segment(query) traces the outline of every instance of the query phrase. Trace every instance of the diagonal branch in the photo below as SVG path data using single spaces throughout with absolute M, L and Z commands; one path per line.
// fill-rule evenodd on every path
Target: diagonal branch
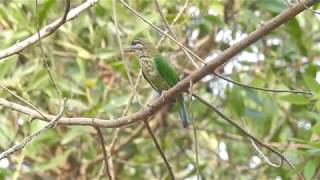
M 171 30 L 170 26 L 165 17 L 163 13 L 159 3 L 158 0 L 154 0 L 154 2 L 157 8 L 158 13 L 159 11 L 160 16 L 166 27 L 168 32 L 170 33 L 172 37 L 176 39 L 177 37 L 175 33 Z M 186 55 L 193 65 L 195 67 L 198 69 L 199 69 L 199 65 L 195 62 L 189 53 L 184 49 L 182 49 L 183 51 Z
M 72 9 L 69 12 L 69 9 L 65 8 L 65 12 L 68 10 L 68 12 L 69 13 L 64 13 L 64 16 L 56 20 L 50 24 L 46 26 L 41 30 L 39 31 L 40 37 L 40 38 L 44 38 L 52 34 L 60 27 L 67 22 L 73 19 L 79 15 L 82 12 L 86 10 L 91 7 L 99 1 L 97 0 L 87 0 L 82 4 L 77 7 Z M 31 36 L 17 43 L 10 47 L 0 51 L 0 60 L 18 53 L 22 51 L 28 47 L 39 41 L 38 33 L 36 33 Z
M 164 106 L 168 102 L 177 95 L 187 90 L 190 85 L 190 82 L 196 83 L 201 79 L 211 73 L 220 66 L 226 63 L 233 57 L 269 33 L 288 21 L 298 14 L 304 11 L 305 7 L 299 3 L 294 3 L 292 7 L 283 12 L 266 23 L 258 29 L 247 36 L 224 51 L 212 60 L 206 65 L 188 76 L 172 88 L 169 89 L 163 96 L 158 98 L 151 104 L 150 108 L 142 110 L 131 115 L 114 119 L 109 120 L 94 118 L 77 117 L 71 118 L 61 118 L 58 122 L 59 124 L 70 125 L 84 125 L 104 127 L 108 128 L 112 128 L 124 126 L 137 121 L 146 119 L 152 115 Z M 0 105 L 20 112 L 29 115 L 31 115 L 38 119 L 47 120 L 47 119 L 42 117 L 35 111 L 27 107 L 14 103 L 8 101 L 4 99 L 0 98 Z M 304 3 L 310 6 L 315 4 L 319 0 L 305 0 Z M 44 115 L 51 120 L 55 118 L 55 116 L 51 115 Z
M 167 37 L 173 41 L 183 49 L 185 50 L 195 57 L 196 57 L 196 59 L 205 65 L 206 63 L 205 61 L 191 50 L 183 45 L 183 44 L 178 41 L 173 37 L 158 27 L 151 23 L 144 17 L 138 12 L 134 9 L 128 4 L 125 1 L 121 0 L 120 1 L 121 3 L 132 12 L 136 15 L 143 21 L 159 32 Z
M 44 127 L 33 134 L 24 138 L 24 140 L 20 143 L 11 147 L 5 151 L 0 154 L 0 160 L 10 155 L 15 152 L 20 150 L 23 148 L 35 138 L 40 135 L 47 131 L 49 128 L 53 127 L 62 116 L 65 109 L 66 99 L 64 99 L 64 103 L 63 101 L 61 108 L 60 106 L 60 111 L 58 115 L 53 119 L 45 126 Z
M 255 142 L 265 148 L 269 150 L 273 153 L 280 157 L 281 161 L 280 165 L 277 167 L 281 167 L 283 163 L 283 161 L 287 163 L 292 169 L 296 170 L 295 166 L 284 156 L 278 151 L 270 146 L 266 144 L 248 132 L 235 122 L 229 118 L 223 113 L 215 107 L 213 106 L 205 100 L 196 94 L 192 93 L 193 98 L 194 97 L 204 104 L 212 110 L 222 118 L 230 124 L 235 127 L 243 134 L 247 137 L 253 142 Z M 303 177 L 299 172 L 298 175 L 302 180 L 303 178 Z M 254 144 L 255 149 L 259 149 L 255 146 Z
M 264 91 L 278 93 L 292 93 L 303 94 L 312 95 L 312 93 L 310 92 L 299 90 L 287 90 L 275 89 L 271 89 L 259 87 L 247 85 L 233 80 L 223 76 L 216 72 L 214 73 L 212 73 L 216 76 L 224 80 L 233 84 L 247 88 L 259 90 Z
M 101 147 L 102 150 L 105 163 L 105 167 L 106 173 L 109 179 L 109 180 L 113 180 L 113 178 L 110 171 L 109 163 L 108 159 L 109 155 L 106 149 L 103 136 L 101 131 L 99 127 L 95 127 L 96 130 L 98 135 Z
M 171 179 L 175 179 L 175 177 L 173 173 L 172 169 L 167 159 L 158 142 L 149 124 L 148 123 L 148 119 L 144 120 L 144 122 L 145 126 L 152 138 L 157 150 L 158 150 L 167 168 L 169 172 Z
M 56 91 L 57 95 L 59 98 L 59 104 L 61 104 L 61 97 L 60 92 L 57 85 L 52 73 L 51 72 L 45 56 L 44 54 L 44 50 L 42 44 L 40 33 L 40 29 L 39 25 L 40 25 L 39 21 L 40 17 L 36 17 L 36 22 L 37 32 L 39 44 L 40 52 L 43 62 L 45 68 L 49 76 L 50 80 Z M 52 30 L 52 32 L 56 31 L 59 27 L 65 23 L 67 16 L 70 10 L 70 0 L 65 0 L 65 8 L 63 16 L 60 20 L 60 21 L 56 27 Z M 36 12 L 38 15 L 38 0 L 36 0 Z

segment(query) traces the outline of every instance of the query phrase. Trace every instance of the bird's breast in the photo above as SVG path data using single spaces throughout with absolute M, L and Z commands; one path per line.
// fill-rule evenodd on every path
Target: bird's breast
M 156 68 L 156 67 L 155 63 L 154 63 L 152 58 L 144 57 L 142 58 L 140 58 L 140 65 L 143 72 L 147 77 L 149 82 L 150 83 L 159 91 L 165 90 L 169 88 L 168 84 L 167 84 L 165 79 L 161 76 L 159 72 Z
M 151 58 L 146 57 L 142 57 L 140 60 L 140 65 L 143 71 L 148 74 L 150 73 L 154 73 L 155 69 L 156 70 L 153 62 Z

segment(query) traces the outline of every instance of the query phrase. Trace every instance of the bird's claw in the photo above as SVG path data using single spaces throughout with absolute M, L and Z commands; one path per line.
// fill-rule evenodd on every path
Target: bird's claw
M 164 99 L 165 93 L 168 91 L 162 91 L 161 94 L 160 98 L 161 97 L 163 101 L 165 101 L 165 97 Z
M 154 106 L 151 104 L 146 104 L 145 108 L 152 108 Z

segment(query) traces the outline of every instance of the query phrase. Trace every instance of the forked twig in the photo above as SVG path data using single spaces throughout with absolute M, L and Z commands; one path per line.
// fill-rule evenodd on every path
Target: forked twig
M 249 133 L 232 120 L 225 115 L 215 107 L 213 106 L 208 102 L 196 94 L 192 93 L 192 96 L 199 100 L 201 102 L 212 110 L 216 113 L 222 118 L 230 124 L 236 128 L 243 134 L 251 140 L 255 142 L 265 148 L 269 150 L 273 153 L 277 155 L 281 159 L 280 166 L 278 167 L 282 167 L 283 163 L 283 161 L 287 163 L 292 169 L 296 170 L 295 166 L 284 156 L 279 152 L 270 146 L 264 143 Z M 299 178 L 303 180 L 305 178 L 301 175 L 302 174 L 298 172 L 298 174 Z
M 249 133 L 241 127 L 236 123 L 230 119 L 220 111 L 216 108 L 213 106 L 208 102 L 196 94 L 194 93 L 193 92 L 192 96 L 199 100 L 201 102 L 212 110 L 216 113 L 222 118 L 232 125 L 233 126 L 237 128 L 240 132 L 249 138 L 256 142 L 260 145 L 268 149 L 272 152 L 277 155 L 281 158 L 281 165 L 283 161 L 284 161 L 293 168 L 295 168 L 291 162 L 287 159 L 279 152 L 261 141 Z
M 60 106 L 60 111 L 58 115 L 45 126 L 33 134 L 28 136 L 24 138 L 22 142 L 18 144 L 11 147 L 0 154 L 0 160 L 10 155 L 15 152 L 20 150 L 23 148 L 35 138 L 40 135 L 44 133 L 46 131 L 51 127 L 53 127 L 62 116 L 64 111 L 66 102 L 66 98 L 65 98 L 62 104 L 62 106 Z
M 26 39 L 16 43 L 10 47 L 2 50 L 0 52 L 0 60 L 18 53 L 35 43 L 39 40 L 38 35 L 38 33 L 36 33 L 31 36 L 27 38 Z M 89 8 L 98 2 L 98 0 L 87 0 L 82 4 L 77 7 L 70 10 L 66 18 L 62 24 L 73 19 L 77 16 L 82 12 Z M 56 27 L 61 26 L 61 20 L 63 17 L 56 20 L 42 29 L 40 31 L 40 38 L 44 38 L 54 33 L 57 29 Z

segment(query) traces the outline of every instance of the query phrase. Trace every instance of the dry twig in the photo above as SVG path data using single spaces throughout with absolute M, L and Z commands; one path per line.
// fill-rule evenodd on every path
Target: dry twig
M 33 134 L 28 136 L 24 138 L 24 140 L 20 143 L 11 147 L 0 154 L 0 160 L 10 155 L 15 152 L 20 150 L 23 148 L 35 138 L 40 135 L 47 131 L 50 127 L 53 127 L 62 116 L 65 108 L 66 100 L 65 98 L 64 101 L 60 107 L 60 111 L 58 115 L 53 119 L 45 126 Z
M 63 24 L 73 19 L 77 16 L 82 12 L 91 7 L 99 1 L 97 0 L 87 0 L 82 4 L 77 7 L 70 10 L 66 17 L 65 21 L 62 22 L 65 22 L 61 24 L 63 17 L 60 18 L 56 20 L 39 31 L 40 37 L 40 38 L 44 38 L 54 33 L 57 29 L 58 26 L 59 28 Z M 37 42 L 39 40 L 38 33 L 36 33 L 31 36 L 19 42 L 8 48 L 4 49 L 0 51 L 0 60 L 18 53 Z

